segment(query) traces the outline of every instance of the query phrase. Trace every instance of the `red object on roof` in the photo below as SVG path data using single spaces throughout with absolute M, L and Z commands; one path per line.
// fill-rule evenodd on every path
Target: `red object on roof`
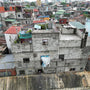
M 67 19 L 60 19 L 59 22 L 61 24 L 66 24 L 67 23 Z
M 38 12 L 38 9 L 34 9 L 34 12 Z
M 45 23 L 45 20 L 35 20 L 37 21 L 33 21 L 33 23 Z
M 21 29 L 21 27 L 19 26 L 11 26 L 6 32 L 5 30 L 5 34 L 17 34 Z
M 11 12 L 16 10 L 9 11 L 11 10 L 7 11 L 3 11 L 1 12 L 0 10 L 0 13 Z
M 79 15 L 82 16 L 84 15 Z

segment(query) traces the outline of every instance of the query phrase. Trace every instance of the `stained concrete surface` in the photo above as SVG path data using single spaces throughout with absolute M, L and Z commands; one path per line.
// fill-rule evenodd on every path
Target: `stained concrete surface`
M 55 74 L 41 74 L 37 75 L 23 76 L 7 77 L 1 77 L 0 80 L 0 90 L 90 90 L 90 89 L 88 89 L 85 87 L 83 87 L 82 80 L 82 76 L 80 75 L 78 75 L 74 73 L 61 73 L 57 75 Z

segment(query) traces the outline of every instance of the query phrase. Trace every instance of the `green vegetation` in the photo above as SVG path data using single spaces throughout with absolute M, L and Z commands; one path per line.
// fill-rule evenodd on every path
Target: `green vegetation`
M 40 27 L 41 25 L 41 29 L 45 29 L 43 30 L 48 29 L 48 24 L 39 24 Z
M 36 6 L 35 2 L 31 2 L 30 6 L 31 5 L 32 6 Z
M 64 2 L 62 2 L 61 5 L 66 5 L 66 3 Z
M 28 4 L 27 3 L 26 7 L 30 8 L 30 5 Z
M 15 44 L 20 42 L 19 36 L 20 37 L 19 35 L 18 38 L 18 39 L 14 41 Z
M 31 33 L 33 31 L 30 29 L 25 33 Z
M 86 17 L 90 17 L 90 14 L 82 14 Z
M 48 5 L 53 5 L 53 3 L 51 2 L 49 2 Z
M 51 16 L 50 14 L 50 18 L 52 18 L 56 16 L 52 14 Z
M 14 42 L 16 45 L 17 41 L 17 40 L 15 40 Z

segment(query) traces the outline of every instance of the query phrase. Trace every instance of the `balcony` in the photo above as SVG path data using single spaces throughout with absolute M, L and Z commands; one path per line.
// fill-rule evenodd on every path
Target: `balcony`
M 28 52 L 32 51 L 32 47 L 33 49 L 32 44 L 32 35 L 31 31 L 32 33 L 31 29 L 27 29 L 23 28 L 19 33 L 17 37 L 17 39 L 15 39 L 14 43 L 12 45 L 12 52 L 16 53 L 21 52 Z

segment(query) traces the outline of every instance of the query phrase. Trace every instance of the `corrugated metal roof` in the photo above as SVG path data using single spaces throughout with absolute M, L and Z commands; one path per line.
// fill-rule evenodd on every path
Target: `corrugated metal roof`
M 14 58 L 12 54 L 8 54 L 10 55 L 6 55 L 6 56 L 1 58 L 0 61 L 0 69 L 10 69 L 15 68 L 15 62 Z
M 38 12 L 38 9 L 34 9 L 34 12 Z
M 37 18 L 42 18 L 49 17 L 49 15 L 45 16 L 40 16 Z
M 15 22 L 17 20 L 13 19 L 7 19 L 4 21 L 9 22 Z
M 34 21 L 32 22 L 34 23 L 45 23 L 45 20 L 36 20 Z
M 55 13 L 60 15 L 64 14 L 65 10 L 59 10 Z
M 80 23 L 81 22 L 74 21 L 73 22 L 69 22 L 70 25 L 75 28 L 80 29 L 84 29 L 85 27 L 86 26 Z

